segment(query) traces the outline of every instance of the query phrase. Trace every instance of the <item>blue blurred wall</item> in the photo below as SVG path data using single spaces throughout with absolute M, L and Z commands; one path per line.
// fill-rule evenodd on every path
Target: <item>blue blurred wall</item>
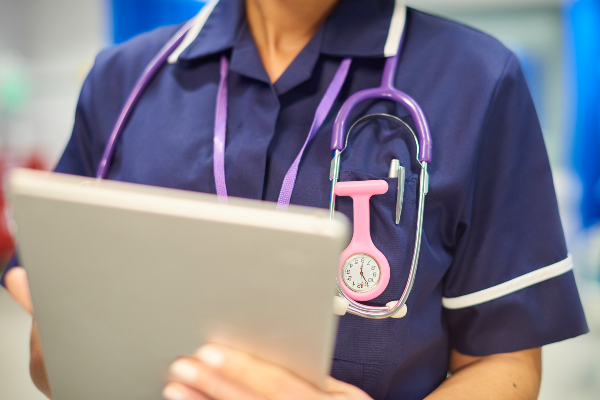
M 572 32 L 572 41 L 576 76 L 576 100 L 577 104 L 576 123 L 572 156 L 573 164 L 581 179 L 583 188 L 581 209 L 583 226 L 588 227 L 600 221 L 600 0 L 580 0 L 572 3 L 566 8 L 567 20 Z
M 113 31 L 113 39 L 114 43 L 121 43 L 140 33 L 148 31 L 160 26 L 179 23 L 191 18 L 201 9 L 205 2 L 197 0 L 111 0 Z

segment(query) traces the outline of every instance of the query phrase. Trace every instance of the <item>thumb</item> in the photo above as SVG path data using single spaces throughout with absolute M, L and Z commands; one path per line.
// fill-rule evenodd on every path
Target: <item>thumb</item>
M 25 269 L 21 267 L 15 267 L 8 271 L 5 277 L 5 284 L 9 293 L 17 302 L 24 309 L 30 314 L 33 315 L 33 308 L 29 286 Z

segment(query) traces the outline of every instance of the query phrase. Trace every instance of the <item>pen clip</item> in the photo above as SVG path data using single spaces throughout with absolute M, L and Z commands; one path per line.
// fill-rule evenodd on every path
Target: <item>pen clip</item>
M 398 181 L 397 194 L 396 209 L 395 224 L 398 225 L 400 221 L 401 212 L 402 212 L 404 192 L 405 180 L 405 167 L 401 166 L 398 159 L 393 159 L 390 164 L 389 177 L 397 177 Z

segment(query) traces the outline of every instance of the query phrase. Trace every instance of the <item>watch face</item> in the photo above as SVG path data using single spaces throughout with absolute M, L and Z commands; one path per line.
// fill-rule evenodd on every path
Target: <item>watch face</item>
M 366 254 L 355 254 L 346 260 L 343 266 L 342 276 L 344 284 L 353 291 L 359 293 L 365 293 L 375 288 L 379 282 L 381 273 L 378 263 L 370 256 Z

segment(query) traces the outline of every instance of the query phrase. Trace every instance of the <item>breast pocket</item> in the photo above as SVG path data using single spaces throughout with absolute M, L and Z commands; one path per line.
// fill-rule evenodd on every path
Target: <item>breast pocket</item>
M 382 178 L 355 171 L 341 171 L 339 181 L 358 181 L 382 179 L 388 183 L 388 190 L 385 194 L 372 196 L 370 203 L 370 222 L 371 236 L 375 245 L 386 257 L 390 266 L 390 282 L 382 295 L 364 304 L 383 306 L 388 302 L 399 299 L 405 287 L 411 263 L 416 229 L 416 206 L 418 178 L 409 176 L 405 183 L 403 207 L 399 226 L 395 224 L 396 205 L 398 178 Z M 403 338 L 406 334 L 406 327 L 410 320 L 410 298 L 408 304 L 408 315 L 401 319 L 388 318 L 381 320 L 368 319 L 348 314 L 340 318 L 334 359 L 369 364 L 389 365 L 401 362 L 403 354 Z M 337 209 L 353 221 L 353 206 L 351 197 L 337 197 Z

